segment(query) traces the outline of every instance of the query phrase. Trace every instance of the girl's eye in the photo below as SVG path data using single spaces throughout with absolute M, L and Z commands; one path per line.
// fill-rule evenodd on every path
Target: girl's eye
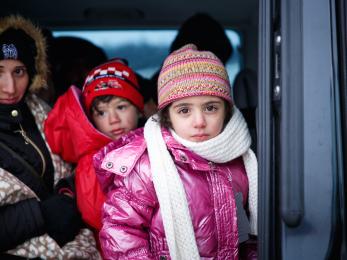
M 178 110 L 178 113 L 183 114 L 187 114 L 189 111 L 189 109 L 187 108 L 182 108 Z
M 205 108 L 207 112 L 212 112 L 217 110 L 218 108 L 214 105 L 207 105 L 209 106 L 205 106 L 207 107 Z

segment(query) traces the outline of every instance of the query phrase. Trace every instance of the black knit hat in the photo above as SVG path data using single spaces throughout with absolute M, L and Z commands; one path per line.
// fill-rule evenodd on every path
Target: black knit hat
M 19 61 L 23 62 L 27 69 L 30 79 L 32 79 L 33 75 L 36 74 L 35 62 L 35 58 L 37 54 L 37 50 L 36 48 L 35 41 L 27 34 L 23 30 L 19 29 L 9 28 L 0 35 L 0 60 L 9 59 L 19 60 Z
M 213 53 L 225 64 L 231 56 L 233 52 L 232 46 L 230 41 L 227 36 L 223 27 L 220 23 L 209 15 L 205 13 L 197 13 L 185 21 L 181 26 L 177 35 L 172 44 L 170 49 L 170 53 L 178 49 L 187 44 L 191 43 L 195 44 L 200 51 L 210 51 Z

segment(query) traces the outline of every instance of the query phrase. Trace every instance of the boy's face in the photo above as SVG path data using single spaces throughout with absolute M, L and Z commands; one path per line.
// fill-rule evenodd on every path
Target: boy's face
M 197 96 L 195 97 L 191 97 L 183 98 L 172 103 L 169 109 L 169 116 L 172 126 L 177 135 L 178 135 L 184 139 L 194 142 L 200 142 L 208 140 L 218 135 L 222 131 L 224 124 L 224 119 L 226 115 L 226 108 L 223 99 L 215 96 Z
M 116 140 L 125 134 L 136 128 L 137 126 L 139 114 L 137 108 L 133 104 L 126 100 L 118 97 L 114 97 L 108 103 L 100 102 L 92 112 L 92 119 L 97 129 L 109 137 L 113 140 Z

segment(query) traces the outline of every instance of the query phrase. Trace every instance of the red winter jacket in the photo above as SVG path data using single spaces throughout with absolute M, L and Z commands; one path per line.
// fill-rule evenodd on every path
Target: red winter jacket
M 44 125 L 44 131 L 48 142 L 53 153 L 60 155 L 66 161 L 77 164 L 75 172 L 76 190 L 78 207 L 81 212 L 83 220 L 92 227 L 99 231 L 101 227 L 101 207 L 105 200 L 105 196 L 101 189 L 94 170 L 92 160 L 93 155 L 102 147 L 111 141 L 111 139 L 96 129 L 89 120 L 85 113 L 81 103 L 81 91 L 72 85 L 67 92 L 59 98 L 47 118 Z

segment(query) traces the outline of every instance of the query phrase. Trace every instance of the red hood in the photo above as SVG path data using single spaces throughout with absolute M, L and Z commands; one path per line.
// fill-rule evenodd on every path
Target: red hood
M 111 141 L 111 139 L 96 129 L 89 120 L 85 113 L 81 103 L 81 90 L 74 86 L 71 86 L 65 94 L 59 97 L 53 108 L 48 115 L 44 125 L 44 131 L 48 142 L 53 153 L 59 154 L 65 161 L 76 163 L 83 156 L 94 153 Z

